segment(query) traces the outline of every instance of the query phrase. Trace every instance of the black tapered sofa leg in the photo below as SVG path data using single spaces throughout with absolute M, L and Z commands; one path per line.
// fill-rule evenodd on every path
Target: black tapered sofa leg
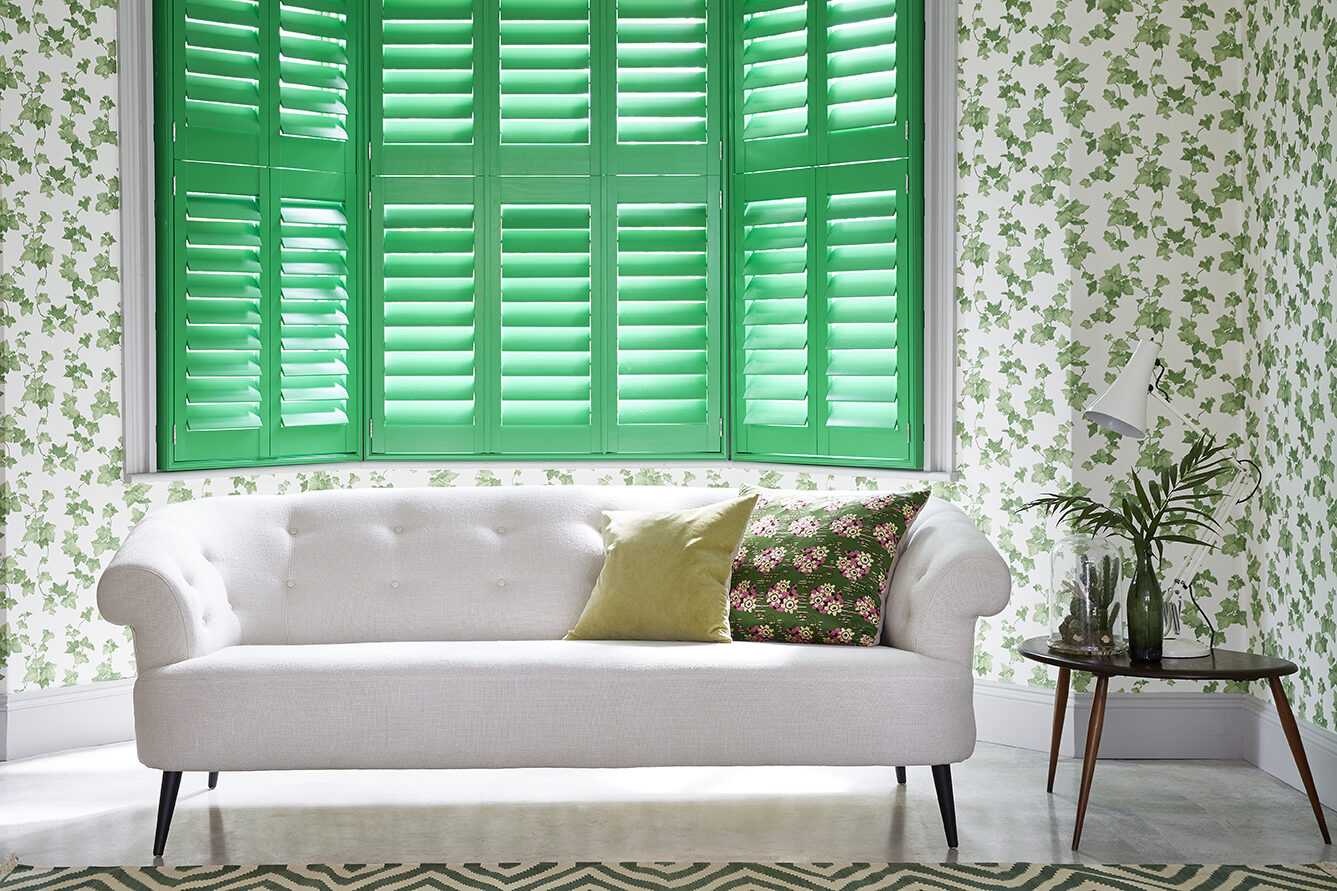
M 171 822 L 182 777 L 182 771 L 164 771 L 162 780 L 153 853 L 155 857 L 162 856 Z
M 949 848 L 954 849 L 958 848 L 958 840 L 954 801 L 950 769 L 950 764 L 935 765 L 931 768 L 947 841 Z
M 208 773 L 208 788 L 211 790 L 216 788 L 218 783 L 219 773 L 218 771 L 214 771 Z
M 896 776 L 898 784 L 903 785 L 907 784 L 906 768 L 902 766 L 895 767 Z

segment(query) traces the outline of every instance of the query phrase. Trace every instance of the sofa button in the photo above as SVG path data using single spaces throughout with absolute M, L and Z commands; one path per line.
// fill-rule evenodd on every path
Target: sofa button
M 506 585 L 506 581 L 503 579 L 498 579 L 497 584 L 498 587 L 503 587 Z
M 295 587 L 295 581 L 293 580 L 287 580 L 286 584 L 288 588 L 292 588 Z
M 498 526 L 496 529 L 497 534 L 505 534 L 507 530 L 505 526 Z
M 294 527 L 290 527 L 287 532 L 291 535 L 296 535 L 298 530 Z
M 392 580 L 391 583 L 391 587 L 394 588 L 399 588 L 401 583 L 397 580 Z
M 405 528 L 401 525 L 396 525 L 393 530 L 397 533 L 403 533 Z

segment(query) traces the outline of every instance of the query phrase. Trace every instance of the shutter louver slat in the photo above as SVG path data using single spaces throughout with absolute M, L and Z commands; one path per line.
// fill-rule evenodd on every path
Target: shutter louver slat
M 897 192 L 888 190 L 830 195 L 827 200 L 826 225 L 826 322 L 827 426 L 890 431 L 896 427 L 898 414 L 897 282 Z
M 428 179 L 410 179 L 394 183 L 381 213 L 382 230 L 379 240 L 382 273 L 383 417 L 387 434 L 376 450 L 393 453 L 473 452 L 477 405 L 476 213 L 471 180 L 454 179 L 444 182 Z
M 705 425 L 708 415 L 708 317 L 707 208 L 705 204 L 628 203 L 617 206 L 617 420 L 618 424 Z
M 808 203 L 805 197 L 745 201 L 743 207 L 741 323 L 743 368 L 742 422 L 748 425 L 805 427 L 809 424 L 808 275 Z
M 654 143 L 705 144 L 707 133 L 707 0 L 618 0 L 617 5 L 616 88 L 616 124 L 618 144 Z
M 473 0 L 384 0 L 381 29 L 380 88 L 382 143 L 387 147 L 386 172 L 445 172 L 451 162 L 459 173 L 458 156 L 445 156 L 443 146 L 469 147 L 475 143 L 475 21 Z
M 250 441 L 263 425 L 262 373 L 264 280 L 263 198 L 255 169 L 196 164 L 184 167 L 185 190 L 181 222 L 184 245 L 177 349 L 181 358 L 182 439 L 187 450 L 213 437 L 198 437 L 200 433 L 250 432 Z
M 589 0 L 499 0 L 500 123 L 499 141 L 503 145 L 589 145 L 591 133 L 591 25 Z
M 587 204 L 503 204 L 501 208 L 501 431 L 518 427 L 566 428 L 581 437 L 588 451 L 588 431 L 592 422 L 592 280 L 591 207 Z
M 265 128 L 262 104 L 262 10 L 257 0 L 188 0 L 178 7 L 183 17 L 179 20 L 178 47 L 182 54 L 178 91 L 180 130 L 175 148 L 179 158 L 193 160 L 214 160 L 251 164 L 261 163 L 266 149 L 261 140 Z
M 347 211 L 345 176 L 281 172 L 279 176 L 279 268 L 278 272 L 279 324 L 279 451 L 292 452 L 295 444 L 281 442 L 293 434 L 292 428 L 334 428 L 300 431 L 303 448 L 332 453 L 346 450 L 345 440 L 351 420 L 352 394 L 350 227 Z

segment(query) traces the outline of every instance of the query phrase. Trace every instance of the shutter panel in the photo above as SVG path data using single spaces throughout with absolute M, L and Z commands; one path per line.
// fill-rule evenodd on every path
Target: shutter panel
M 173 4 L 173 117 L 177 125 L 174 156 L 181 159 L 251 164 L 266 164 L 268 153 L 269 66 L 265 63 L 265 39 L 270 7 L 255 0 L 180 0 Z
M 174 392 L 172 425 L 176 428 L 176 440 L 169 453 L 175 462 L 247 463 L 266 455 L 268 446 L 266 425 L 268 372 L 266 317 L 267 285 L 267 171 L 252 166 L 181 163 L 173 226 L 176 260 L 172 306 L 172 366 L 168 380 Z M 164 431 L 164 448 L 171 440 L 171 431 Z
M 475 169 L 475 146 L 478 130 L 476 73 L 483 69 L 475 0 L 382 0 L 372 29 L 378 44 L 373 50 L 372 95 L 380 97 L 378 113 L 372 115 L 373 140 L 383 147 L 376 157 L 377 171 L 389 174 L 437 173 L 462 175 Z
M 713 282 L 717 273 L 718 218 L 715 212 L 718 181 L 708 177 L 617 177 L 609 198 L 617 304 L 612 315 L 614 424 L 608 450 L 620 454 L 719 451 L 719 368 L 720 314 Z
M 352 249 L 357 242 L 355 177 L 280 169 L 273 174 L 278 210 L 277 305 L 278 399 L 271 402 L 273 429 L 272 454 L 276 457 L 354 455 L 358 452 L 360 405 L 357 388 L 359 362 L 355 332 L 361 307 L 352 299 L 361 282 Z
M 719 159 L 708 151 L 716 138 L 709 94 L 708 0 L 615 0 L 615 40 L 614 155 L 617 173 L 703 173 L 712 169 Z M 611 172 L 606 161 L 605 172 Z
M 825 30 L 826 81 L 825 88 L 827 153 L 821 160 L 833 162 L 898 158 L 909 154 L 898 97 L 910 91 L 901 89 L 897 79 L 904 76 L 905 66 L 898 66 L 899 47 L 910 47 L 910 15 L 897 15 L 897 0 L 827 0 Z
M 351 78 L 352 36 L 360 31 L 360 24 L 350 18 L 361 6 L 352 0 L 286 0 L 278 5 L 278 82 L 277 149 L 274 166 L 351 173 L 354 164 L 350 109 L 355 98 L 350 89 Z
M 590 0 L 498 0 L 499 26 L 499 105 L 498 144 L 492 173 L 509 174 L 544 173 L 592 173 L 592 60 Z
M 592 453 L 603 450 L 594 419 L 596 360 L 603 344 L 595 342 L 593 294 L 601 292 L 601 282 L 596 282 L 592 236 L 600 224 L 591 192 L 599 184 L 586 177 L 536 179 L 507 178 L 500 181 L 498 219 L 500 230 L 500 405 L 494 448 L 504 454 Z
M 485 451 L 484 427 L 480 421 L 479 359 L 480 339 L 490 317 L 488 308 L 477 299 L 480 289 L 477 263 L 481 178 L 466 177 L 380 178 L 374 209 L 373 255 L 375 306 L 373 329 L 373 407 L 376 430 L 372 444 L 374 453 L 391 455 L 471 454 Z
M 813 245 L 815 230 L 812 170 L 759 173 L 740 177 L 741 234 L 735 292 L 737 296 L 734 335 L 735 372 L 740 383 L 735 389 L 735 424 L 741 453 L 792 455 L 814 454 L 816 447 L 816 414 L 813 403 L 817 370 L 813 363 L 816 329 L 811 310 Z
M 909 458 L 909 442 L 906 432 L 909 374 L 902 374 L 902 357 L 911 353 L 908 303 L 910 270 L 914 261 L 904 235 L 911 211 L 904 185 L 909 162 L 900 161 L 826 169 L 823 201 L 825 357 L 824 454 L 895 461 Z
M 740 123 L 736 153 L 742 171 L 756 171 L 803 166 L 814 163 L 815 153 L 810 121 L 810 37 L 812 12 L 808 3 L 791 0 L 740 0 L 741 26 L 738 31 L 740 43 L 736 74 Z

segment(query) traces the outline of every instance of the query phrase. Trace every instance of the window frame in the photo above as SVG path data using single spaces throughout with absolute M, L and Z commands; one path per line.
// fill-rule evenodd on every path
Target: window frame
M 893 469 L 862 462 L 828 463 L 798 459 L 793 464 L 766 458 L 733 457 L 730 449 L 703 464 L 701 457 L 627 455 L 548 457 L 569 465 L 652 465 L 776 467 L 791 471 L 806 468 L 823 473 L 850 468 L 864 475 L 956 479 L 956 325 L 957 11 L 953 4 L 923 3 L 924 41 L 921 92 L 924 111 L 922 211 L 922 456 L 920 469 Z M 156 368 L 157 267 L 155 197 L 155 131 L 160 125 L 154 104 L 154 0 L 124 0 L 118 7 L 121 232 L 123 477 L 127 480 L 146 474 L 262 473 L 283 465 L 346 467 L 469 464 L 532 466 L 535 459 L 500 455 L 452 456 L 428 462 L 374 456 L 364 448 L 363 459 L 328 464 L 304 458 L 240 467 L 191 470 L 162 470 L 158 461 L 157 421 L 160 413 Z M 726 411 L 731 398 L 724 394 Z

